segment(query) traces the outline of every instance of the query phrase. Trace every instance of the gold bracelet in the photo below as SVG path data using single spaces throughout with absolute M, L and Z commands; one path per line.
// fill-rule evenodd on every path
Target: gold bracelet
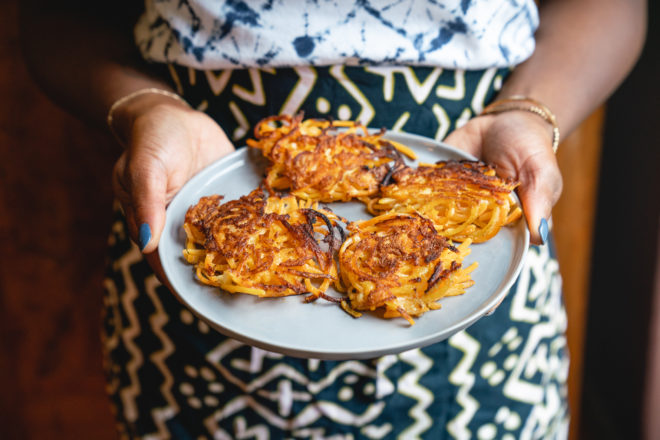
M 190 107 L 190 105 L 180 95 L 163 89 L 151 87 L 153 88 L 145 88 L 137 90 L 116 100 L 109 108 L 106 119 L 107 124 L 110 130 L 117 139 L 122 143 L 123 142 L 115 131 L 113 125 L 114 112 L 122 105 L 131 100 L 141 95 L 153 93 L 154 94 L 158 94 L 172 98 L 181 102 Z
M 552 126 L 552 151 L 556 154 L 559 143 L 560 136 L 558 124 L 555 116 L 547 106 L 531 98 L 523 96 L 513 96 L 497 100 L 485 107 L 481 114 L 482 115 L 502 113 L 502 112 L 519 110 L 533 113 L 541 117 Z

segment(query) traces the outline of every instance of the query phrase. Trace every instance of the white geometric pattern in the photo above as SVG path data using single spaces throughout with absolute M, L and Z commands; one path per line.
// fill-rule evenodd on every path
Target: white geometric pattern
M 456 367 L 451 373 L 449 377 L 450 382 L 459 387 L 456 397 L 457 403 L 462 406 L 462 410 L 457 414 L 455 418 L 449 421 L 447 425 L 447 431 L 455 438 L 461 440 L 470 438 L 471 434 L 468 425 L 472 418 L 476 413 L 480 403 L 469 393 L 475 381 L 475 374 L 471 371 L 473 367 L 480 349 L 480 345 L 478 341 L 471 337 L 467 332 L 463 331 L 456 334 L 449 338 L 449 344 L 456 348 L 460 349 L 464 353 L 463 357 Z

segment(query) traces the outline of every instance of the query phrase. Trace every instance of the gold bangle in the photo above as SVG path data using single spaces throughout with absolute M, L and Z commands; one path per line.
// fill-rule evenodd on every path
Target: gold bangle
M 152 88 L 143 88 L 128 94 L 116 100 L 109 108 L 106 119 L 107 124 L 110 130 L 117 139 L 122 143 L 123 142 L 115 131 L 113 125 L 114 112 L 121 106 L 131 100 L 143 94 L 158 94 L 172 98 L 181 102 L 190 108 L 190 105 L 179 95 L 173 92 L 158 88 Z
M 531 98 L 523 96 L 512 96 L 510 97 L 497 100 L 485 107 L 481 114 L 482 115 L 502 113 L 502 112 L 519 110 L 533 113 L 541 117 L 552 126 L 552 151 L 556 154 L 560 138 L 559 127 L 555 116 L 547 106 Z

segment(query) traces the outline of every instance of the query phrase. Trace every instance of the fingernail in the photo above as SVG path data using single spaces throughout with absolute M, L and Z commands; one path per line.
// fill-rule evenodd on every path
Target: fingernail
M 148 224 L 147 223 L 143 223 L 139 228 L 139 238 L 138 236 L 140 249 L 142 251 L 148 244 L 152 237 L 150 228 Z
M 542 240 L 543 244 L 546 244 L 548 236 L 548 224 L 546 219 L 542 217 L 539 227 L 538 231 Z

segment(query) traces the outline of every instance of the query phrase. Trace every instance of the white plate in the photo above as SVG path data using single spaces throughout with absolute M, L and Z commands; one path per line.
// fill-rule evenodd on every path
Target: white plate
M 524 219 L 512 227 L 502 228 L 498 234 L 486 243 L 472 245 L 472 254 L 463 262 L 466 266 L 477 260 L 479 266 L 472 274 L 475 284 L 463 295 L 441 299 L 442 309 L 428 312 L 415 320 L 415 325 L 411 326 L 403 319 L 382 319 L 367 313 L 356 320 L 336 305 L 322 300 L 305 305 L 302 295 L 282 298 L 260 298 L 243 294 L 230 294 L 195 281 L 193 267 L 181 257 L 186 237 L 182 227 L 187 209 L 205 195 L 222 194 L 226 202 L 247 194 L 259 185 L 263 177 L 266 163 L 259 150 L 244 148 L 212 164 L 193 177 L 178 193 L 168 207 L 165 228 L 159 244 L 159 253 L 164 271 L 180 300 L 200 317 L 221 333 L 257 347 L 293 356 L 327 359 L 347 359 L 368 358 L 395 353 L 441 341 L 472 324 L 484 315 L 504 297 L 518 275 L 529 245 L 529 235 Z M 390 132 L 386 137 L 411 147 L 418 155 L 418 162 L 430 163 L 444 159 L 473 159 L 467 154 L 447 145 L 419 136 Z M 370 217 L 361 203 L 329 204 L 332 209 L 349 220 L 365 219 Z

